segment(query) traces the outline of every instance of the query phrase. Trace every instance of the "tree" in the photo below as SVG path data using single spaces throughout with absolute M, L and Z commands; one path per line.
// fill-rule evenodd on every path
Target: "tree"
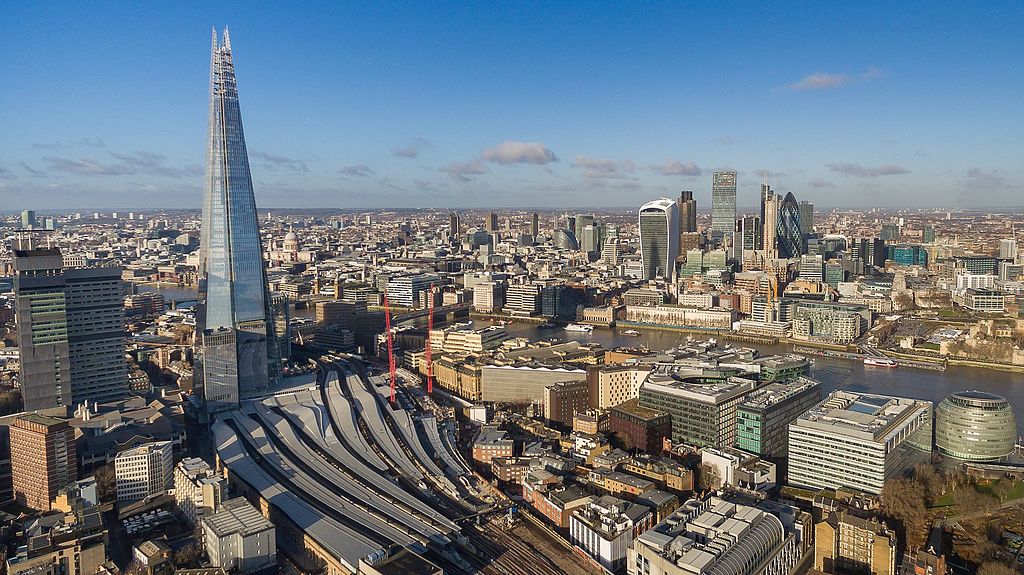
M 925 489 L 919 482 L 906 478 L 898 478 L 886 481 L 882 493 L 882 508 L 886 515 L 895 520 L 902 526 L 904 537 L 908 549 L 918 549 L 924 544 L 928 523 L 926 514 L 925 495 Z
M 0 393 L 0 415 L 7 415 L 20 412 L 23 408 L 22 396 L 20 390 L 13 390 Z
M 921 484 L 924 490 L 925 498 L 928 505 L 934 505 L 935 501 L 944 494 L 946 486 L 946 482 L 942 475 L 936 471 L 935 467 L 929 464 L 923 464 L 916 467 L 914 471 L 914 477 L 917 482 Z
M 1014 486 L 1014 483 L 1008 479 L 1002 478 L 992 485 L 992 491 L 999 500 L 1000 502 L 1004 501 Z
M 978 571 L 978 575 L 1018 575 L 1016 570 L 1004 563 L 998 562 L 986 562 L 981 565 Z
M 110 465 L 96 469 L 94 475 L 97 485 L 97 495 L 101 501 L 108 501 L 116 497 L 116 483 L 114 471 Z
M 199 563 L 202 558 L 203 550 L 198 543 L 192 543 L 184 546 L 174 553 L 173 562 L 176 567 L 185 568 L 198 567 Z

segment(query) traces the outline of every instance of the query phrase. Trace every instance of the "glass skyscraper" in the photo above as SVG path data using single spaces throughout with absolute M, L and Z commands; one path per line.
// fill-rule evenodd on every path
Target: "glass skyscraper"
M 787 193 L 780 205 L 777 217 L 776 239 L 777 253 L 780 258 L 795 258 L 805 253 L 801 226 L 800 207 L 792 193 Z
M 712 206 L 712 218 L 711 229 L 713 237 L 720 238 L 726 234 L 731 234 L 735 226 L 737 198 L 737 187 L 736 183 L 737 173 L 733 171 L 718 171 L 713 173 Z
M 266 389 L 278 376 L 278 360 L 256 208 L 241 118 L 229 35 L 226 29 L 221 43 L 213 33 L 206 179 L 202 220 L 197 318 L 197 341 L 199 356 L 195 375 L 200 383 L 207 412 L 214 413 L 236 407 L 241 398 Z
M 645 204 L 640 208 L 639 215 L 640 246 L 644 280 L 657 277 L 672 278 L 679 251 L 679 213 L 677 204 L 672 199 L 662 198 Z

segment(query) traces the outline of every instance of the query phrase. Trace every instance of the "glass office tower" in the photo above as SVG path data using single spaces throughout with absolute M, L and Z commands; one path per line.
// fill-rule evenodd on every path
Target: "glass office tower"
M 736 218 L 737 190 L 736 179 L 738 174 L 734 171 L 719 171 L 713 173 L 712 206 L 712 219 L 711 228 L 712 236 L 717 239 L 733 232 Z
M 800 207 L 792 193 L 787 193 L 780 206 L 777 218 L 776 241 L 778 257 L 783 258 L 795 258 L 805 253 L 803 238 L 801 227 Z
M 644 279 L 653 279 L 657 277 L 672 278 L 679 251 L 679 213 L 677 204 L 672 199 L 662 198 L 643 205 L 639 212 L 640 245 Z
M 200 385 L 208 414 L 235 408 L 241 398 L 265 390 L 278 376 L 278 360 L 256 208 L 239 106 L 229 34 L 226 29 L 221 43 L 213 33 L 206 181 L 202 219 L 197 318 L 197 342 L 199 353 L 195 375 Z

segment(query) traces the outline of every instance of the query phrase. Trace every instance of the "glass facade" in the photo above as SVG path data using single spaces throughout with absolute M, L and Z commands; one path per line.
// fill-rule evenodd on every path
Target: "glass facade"
M 713 236 L 721 237 L 726 234 L 734 231 L 736 217 L 737 175 L 736 171 L 719 171 L 713 173 L 712 206 L 712 219 L 711 230 Z
M 780 206 L 777 218 L 776 243 L 779 258 L 795 258 L 805 253 L 803 238 L 801 227 L 800 207 L 792 193 L 787 193 Z
M 1003 460 L 1012 452 L 1017 434 L 1013 408 L 1004 398 L 992 394 L 976 391 L 965 391 L 950 395 L 936 407 L 936 446 L 943 455 L 963 461 L 992 461 Z
M 270 300 L 267 287 L 257 215 L 240 111 L 229 36 L 226 30 L 220 44 L 214 32 L 211 59 L 211 77 L 206 179 L 201 234 L 199 304 L 196 327 L 204 336 L 199 338 L 202 382 L 208 411 L 213 412 L 232 408 L 245 394 L 266 389 L 277 373 L 277 357 Z
M 639 215 L 640 245 L 644 280 L 659 277 L 672 278 L 679 249 L 679 218 L 678 205 L 672 200 L 663 198 L 645 204 L 640 208 Z

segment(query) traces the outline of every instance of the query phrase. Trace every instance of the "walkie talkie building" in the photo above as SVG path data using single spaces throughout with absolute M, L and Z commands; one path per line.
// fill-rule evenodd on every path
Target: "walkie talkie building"
M 214 30 L 212 43 L 207 161 L 200 250 L 196 345 L 198 349 L 196 375 L 208 414 L 235 408 L 241 398 L 267 389 L 279 372 L 272 318 L 254 195 L 242 124 L 229 35 L 226 28 L 220 43 Z

